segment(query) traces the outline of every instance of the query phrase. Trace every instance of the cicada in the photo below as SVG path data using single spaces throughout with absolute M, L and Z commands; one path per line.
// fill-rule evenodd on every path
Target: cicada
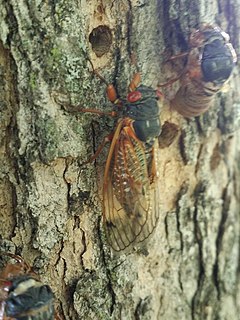
M 117 111 L 110 114 L 118 118 L 115 129 L 105 140 L 95 154 L 94 159 L 98 155 L 107 141 L 111 142 L 108 154 L 105 167 L 102 192 L 103 202 L 103 223 L 105 228 L 108 241 L 113 250 L 119 251 L 143 241 L 151 234 L 156 226 L 159 216 L 159 201 L 160 197 L 157 167 L 158 169 L 158 137 L 161 131 L 160 117 L 160 111 L 158 101 L 163 96 L 159 91 L 144 85 L 140 85 L 140 75 L 138 72 L 133 78 L 129 86 L 129 92 L 126 99 L 118 99 L 115 88 L 111 84 L 107 85 L 107 96 L 109 100 L 117 106 Z M 89 109 L 80 109 L 84 112 L 104 113 Z
M 0 320 L 16 319 L 19 320 L 26 320 L 30 319 L 35 320 L 47 320 L 60 319 L 54 316 L 54 296 L 50 287 L 39 281 L 37 275 L 33 272 L 31 270 L 30 266 L 19 256 L 9 253 L 1 252 L 1 255 L 6 255 L 16 260 L 16 264 L 7 264 L 0 274 Z
M 213 103 L 215 95 L 223 86 L 230 76 L 237 60 L 237 55 L 231 43 L 229 42 L 230 38 L 228 34 L 223 31 L 218 27 L 209 25 L 206 25 L 195 31 L 190 36 L 189 43 L 190 51 L 172 57 L 168 60 L 173 60 L 177 58 L 187 56 L 187 62 L 183 71 L 179 77 L 170 82 L 180 79 L 180 87 L 173 100 L 170 101 L 171 108 L 177 111 L 186 118 L 195 117 L 207 111 Z

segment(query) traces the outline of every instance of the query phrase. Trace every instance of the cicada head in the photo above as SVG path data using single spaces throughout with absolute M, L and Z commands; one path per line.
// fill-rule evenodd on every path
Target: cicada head
M 199 60 L 200 59 L 203 78 L 203 81 L 208 82 L 212 82 L 217 85 L 221 85 L 229 78 L 231 74 L 237 59 L 236 57 L 236 53 L 232 45 L 229 41 L 230 39 L 229 35 L 218 27 L 207 26 L 202 29 L 198 30 L 198 32 L 202 33 L 202 41 Z M 194 38 L 194 35 L 191 37 Z
M 5 302 L 5 312 L 6 316 L 19 319 L 23 318 L 25 316 L 31 315 L 38 319 L 42 318 L 47 319 L 53 319 L 54 314 L 53 301 L 54 297 L 52 291 L 49 286 L 43 284 L 39 281 L 27 275 L 24 275 L 11 279 L 11 285 L 9 288 L 8 296 Z M 41 315 L 45 314 L 45 318 Z
M 54 320 L 54 306 L 53 302 L 54 296 L 50 287 L 44 284 L 39 280 L 37 275 L 27 263 L 20 256 L 6 252 L 2 252 L 2 255 L 5 255 L 17 261 L 15 264 L 8 263 L 1 273 L 0 278 L 0 320 L 2 311 L 6 316 L 4 319 L 8 319 L 8 317 L 21 320 L 28 319 L 39 320 L 37 319 Z

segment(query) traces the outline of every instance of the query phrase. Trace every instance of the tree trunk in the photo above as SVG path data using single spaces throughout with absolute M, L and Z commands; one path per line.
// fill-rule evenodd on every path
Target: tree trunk
M 57 309 L 64 319 L 222 319 L 239 319 L 240 310 L 239 251 L 240 228 L 239 217 L 240 177 L 239 114 L 239 77 L 236 67 L 226 90 L 216 96 L 214 106 L 202 116 L 188 120 L 169 110 L 168 100 L 176 91 L 176 86 L 164 88 L 166 99 L 161 111 L 161 121 L 165 131 L 174 138 L 169 146 L 160 143 L 160 218 L 155 232 L 142 249 L 113 254 L 106 242 L 101 220 L 101 184 L 108 148 L 104 149 L 95 162 L 84 164 L 104 138 L 113 128 L 113 120 L 106 116 L 69 112 L 71 106 L 111 111 L 112 105 L 107 101 L 105 93 L 106 86 L 93 74 L 89 58 L 106 81 L 115 85 L 120 96 L 125 97 L 132 75 L 139 69 L 144 84 L 154 87 L 172 77 L 175 72 L 164 62 L 170 55 L 187 51 L 189 33 L 203 23 L 219 25 L 230 34 L 234 49 L 239 50 L 240 0 L 149 1 L 141 0 L 42 1 L 2 0 L 0 4 L 1 25 L 0 36 L 1 143 L 0 147 L 1 165 L 0 193 L 1 215 L 1 249 L 18 253 L 32 265 L 43 281 L 51 286 L 55 294 Z

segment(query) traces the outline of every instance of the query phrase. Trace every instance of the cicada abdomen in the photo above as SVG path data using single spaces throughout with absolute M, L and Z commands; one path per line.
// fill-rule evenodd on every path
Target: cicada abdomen
M 25 320 L 29 319 L 34 320 L 48 320 L 61 319 L 59 318 L 54 318 L 54 296 L 50 287 L 42 283 L 38 278 L 36 274 L 32 272 L 30 267 L 25 263 L 21 257 L 13 254 L 3 252 L 2 255 L 7 255 L 16 260 L 18 262 L 14 264 L 7 264 L 6 266 L 0 275 L 0 320 L 11 319 Z
M 225 82 L 229 79 L 237 59 L 235 51 L 232 45 L 229 41 L 229 35 L 221 30 L 219 27 L 214 27 L 209 25 L 192 33 L 189 40 L 190 50 L 187 56 L 187 63 L 183 73 L 180 79 L 180 87 L 174 98 L 170 103 L 171 108 L 177 111 L 185 117 L 195 117 L 207 111 L 213 103 L 215 95 L 223 86 Z

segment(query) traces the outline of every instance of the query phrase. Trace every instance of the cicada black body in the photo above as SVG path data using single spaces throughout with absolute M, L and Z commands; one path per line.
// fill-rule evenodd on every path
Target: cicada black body
M 18 256 L 6 253 L 1 254 L 8 255 L 19 262 L 15 264 L 8 264 L 2 272 L 0 276 L 0 320 L 10 319 L 25 320 L 54 320 L 54 296 L 51 288 L 38 280 L 36 274 L 30 271 L 29 266 Z
M 158 151 L 158 142 L 157 138 L 160 134 L 161 130 L 159 115 L 160 111 L 158 103 L 159 95 L 158 91 L 143 85 L 136 88 L 128 94 L 127 100 L 123 101 L 121 105 L 122 113 L 122 117 L 118 121 L 112 139 L 105 167 L 103 189 L 103 218 L 108 240 L 112 248 L 116 251 L 123 250 L 131 244 L 135 244 L 143 241 L 152 233 L 157 223 L 159 216 L 159 186 L 157 173 Z
M 187 64 L 180 78 L 180 87 L 174 98 L 170 103 L 171 108 L 177 111 L 185 117 L 195 117 L 207 111 L 212 104 L 215 96 L 223 86 L 225 82 L 229 79 L 237 59 L 235 51 L 230 41 L 229 35 L 220 29 L 221 28 L 207 25 L 191 34 L 189 42 L 190 50 L 187 54 Z M 173 56 L 170 60 L 174 60 L 177 56 Z M 179 56 L 185 56 L 184 54 L 180 54 Z

